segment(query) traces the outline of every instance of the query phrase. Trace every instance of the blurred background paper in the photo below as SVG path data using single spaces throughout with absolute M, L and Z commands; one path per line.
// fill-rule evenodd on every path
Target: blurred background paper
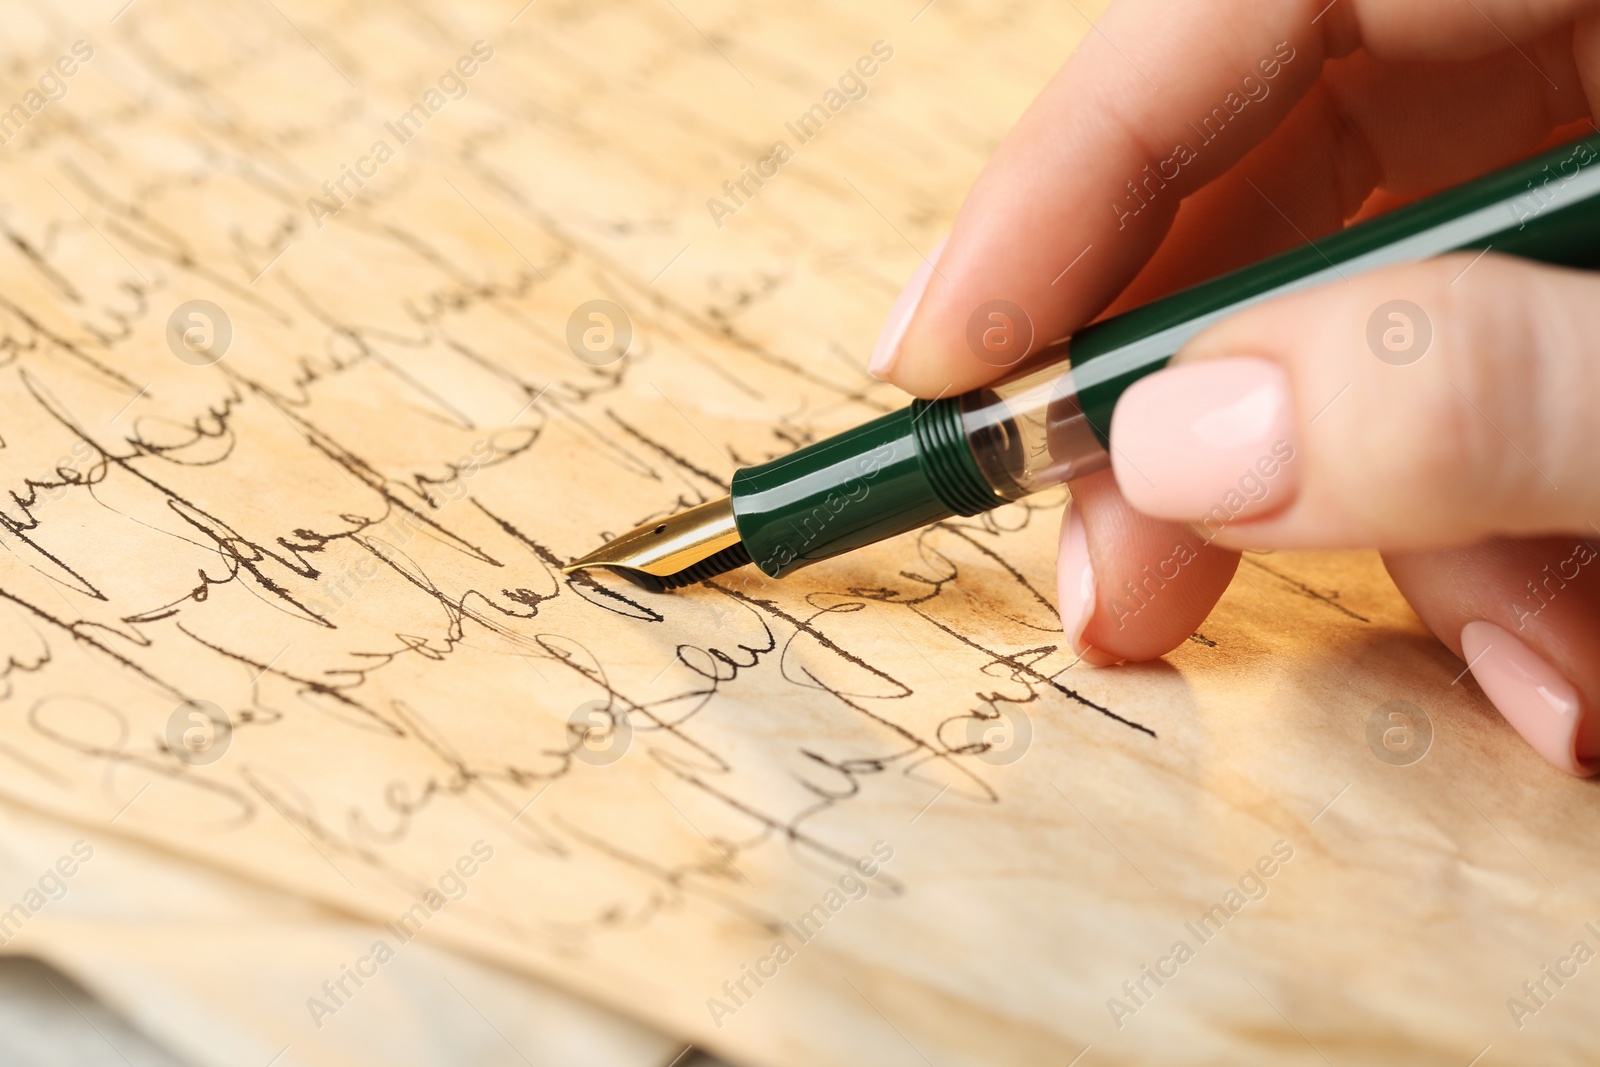
M 66 889 L 0 949 L 10 957 L 7 1025 L 0 1027 L 0 1047 L 11 1064 L 129 1062 L 170 1067 L 285 1062 L 334 1067 L 379 1063 L 408 1067 L 456 1064 L 578 1063 L 617 1067 L 666 1067 L 683 1045 L 537 982 L 421 943 L 410 947 L 334 1016 L 308 1031 L 307 998 L 326 997 L 320 985 L 386 935 L 382 928 L 114 836 L 92 833 L 10 804 L 0 804 L 0 885 L 31 884 L 75 843 L 95 839 L 92 858 L 64 882 Z M 49 962 L 81 984 L 138 1028 L 127 1035 L 95 1011 L 92 1000 L 40 969 L 16 966 L 18 953 Z M 57 1032 L 41 1033 L 40 1020 L 55 1020 Z
M 16 834 L 0 908 L 20 901 L 27 921 L 6 948 L 53 962 L 176 1053 L 200 1063 L 501 1062 L 663 1063 L 691 1042 L 741 1065 L 1094 1062 L 1380 1062 L 1576 1062 L 1594 1049 L 1593 996 L 1574 985 L 1528 1020 L 1508 1018 L 1507 1001 L 1597 919 L 1595 788 L 1555 774 L 1514 737 L 1364 555 L 1252 555 L 1203 631 L 1162 662 L 1100 671 L 1074 665 L 1053 603 L 1060 494 L 933 527 L 771 583 L 750 570 L 665 597 L 558 567 L 621 530 L 724 492 L 731 473 L 905 402 L 862 370 L 881 318 L 992 149 L 1089 24 L 1059 5 L 410 2 L 33 3 L 0 9 L 5 101 L 20 101 L 0 163 L 0 784 Z M 51 902 L 56 866 L 80 838 L 94 851 Z

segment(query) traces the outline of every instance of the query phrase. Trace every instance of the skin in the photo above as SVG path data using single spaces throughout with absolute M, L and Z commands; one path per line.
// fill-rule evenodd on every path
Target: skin
M 966 322 L 977 306 L 1000 297 L 1021 305 L 1040 339 L 1059 338 L 1093 320 L 1316 238 L 1370 215 L 1592 132 L 1600 109 L 1600 0 L 1189 0 L 1117 0 L 1019 121 L 972 188 L 885 379 L 925 399 L 962 392 L 1003 374 L 967 349 Z M 1529 575 L 1570 550 L 1574 534 L 1595 538 L 1600 510 L 1600 278 L 1488 254 L 1389 269 L 1252 309 L 1201 334 L 1177 357 L 1178 364 L 1250 355 L 1275 361 L 1289 374 L 1298 451 L 1306 457 L 1297 492 L 1268 513 L 1227 528 L 1151 607 L 1119 626 L 1099 607 L 1082 635 L 1092 662 L 1151 659 L 1172 650 L 1200 625 L 1232 578 L 1241 548 L 1379 548 L 1397 586 L 1438 639 L 1459 656 L 1462 625 L 1484 619 L 1513 631 L 1578 689 L 1600 742 L 1600 567 L 1521 628 L 1511 613 Z M 1109 470 L 1071 485 L 1102 597 L 1180 541 L 1196 542 L 1176 515 L 1145 515 L 1131 506 Z M 1295 50 L 1262 99 L 1254 101 L 1135 217 L 1121 220 L 1109 204 L 1127 199 L 1126 183 L 1196 138 L 1190 123 L 1217 105 L 1283 41 Z M 1392 375 L 1358 340 L 1373 308 L 1399 295 L 1427 308 L 1438 341 L 1409 375 Z M 1318 414 L 1346 382 L 1354 384 L 1340 403 Z

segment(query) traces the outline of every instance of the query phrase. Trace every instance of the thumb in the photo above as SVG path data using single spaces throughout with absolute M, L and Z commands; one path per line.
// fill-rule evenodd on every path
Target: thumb
M 1238 315 L 1195 338 L 1170 367 L 1131 386 L 1114 411 L 1110 435 L 1115 476 L 1128 502 L 1150 516 L 1194 522 L 1203 539 L 1230 547 L 1430 549 L 1468 545 L 1489 537 L 1600 530 L 1600 299 L 1600 276 L 1503 257 L 1459 255 L 1355 277 L 1348 282 L 1272 301 Z

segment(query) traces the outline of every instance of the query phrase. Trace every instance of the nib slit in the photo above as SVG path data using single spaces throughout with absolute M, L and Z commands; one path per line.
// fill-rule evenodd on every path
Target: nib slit
M 694 507 L 654 523 L 647 524 L 623 534 L 561 568 L 566 575 L 588 568 L 605 568 L 649 590 L 658 592 L 678 588 L 753 562 L 742 543 L 729 497 L 724 497 Z

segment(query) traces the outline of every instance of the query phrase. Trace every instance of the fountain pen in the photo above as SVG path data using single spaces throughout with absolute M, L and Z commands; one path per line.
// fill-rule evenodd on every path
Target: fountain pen
M 959 396 L 921 401 L 768 462 L 736 471 L 729 495 L 630 531 L 563 567 L 564 573 L 604 567 L 654 592 L 680 588 L 753 563 L 772 579 L 796 569 L 951 517 L 975 515 L 1107 467 L 1110 418 L 1118 398 L 1132 382 L 1165 366 L 1184 343 L 1204 328 L 1250 305 L 1373 269 L 1458 251 L 1487 250 L 1565 266 L 1600 269 L 1600 135 L 1593 135 L 1420 200 L 1334 234 L 1094 324 L 1032 353 L 1012 375 Z

